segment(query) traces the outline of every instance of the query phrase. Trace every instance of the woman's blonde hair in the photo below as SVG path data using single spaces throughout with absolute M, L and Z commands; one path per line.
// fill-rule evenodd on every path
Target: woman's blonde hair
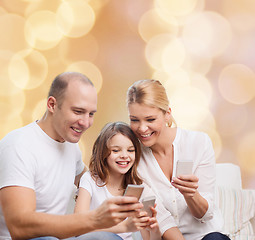
M 127 94 L 127 104 L 128 106 L 133 103 L 143 104 L 151 107 L 155 107 L 158 108 L 165 113 L 169 110 L 169 101 L 164 86 L 159 82 L 161 81 L 150 79 L 144 79 L 146 80 L 141 80 L 137 81 L 131 85 L 128 89 Z M 176 123 L 172 116 L 168 124 L 171 127 L 173 122 L 176 126 Z

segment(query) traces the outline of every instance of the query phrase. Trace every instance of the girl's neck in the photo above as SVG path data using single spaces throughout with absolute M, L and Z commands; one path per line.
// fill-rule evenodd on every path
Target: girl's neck
M 110 174 L 109 177 L 108 181 L 106 185 L 106 186 L 108 190 L 112 195 L 117 196 L 123 195 L 124 191 L 123 186 L 124 175 L 120 174 L 116 175 Z

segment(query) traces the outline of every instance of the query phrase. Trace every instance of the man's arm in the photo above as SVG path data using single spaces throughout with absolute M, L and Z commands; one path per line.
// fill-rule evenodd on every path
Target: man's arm
M 106 200 L 101 206 L 95 210 L 80 214 L 62 215 L 55 215 L 35 211 L 36 207 L 36 201 L 35 192 L 31 189 L 23 187 L 18 187 L 15 186 L 11 187 L 5 187 L 0 190 L 2 208 L 7 226 L 10 232 L 12 239 L 27 239 L 42 236 L 54 236 L 58 238 L 67 238 L 72 236 L 79 235 L 92 231 L 113 226 L 124 220 L 126 217 L 133 216 L 136 209 L 139 209 L 143 206 L 139 203 L 137 203 L 137 199 L 132 197 L 118 197 Z

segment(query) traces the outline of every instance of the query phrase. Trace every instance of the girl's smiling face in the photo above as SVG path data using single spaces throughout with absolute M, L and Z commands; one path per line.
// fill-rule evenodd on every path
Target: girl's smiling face
M 125 136 L 120 133 L 118 133 L 112 137 L 108 142 L 108 148 L 110 152 L 110 154 L 107 158 L 107 162 L 109 169 L 110 174 L 114 174 L 114 175 L 118 174 L 122 175 L 126 174 L 133 165 L 135 161 L 135 148 L 132 142 L 129 138 Z

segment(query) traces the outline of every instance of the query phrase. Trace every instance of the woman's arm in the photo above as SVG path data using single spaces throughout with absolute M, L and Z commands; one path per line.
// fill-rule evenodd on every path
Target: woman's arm
M 183 195 L 192 215 L 197 218 L 199 219 L 203 217 L 207 211 L 208 209 L 208 204 L 207 200 L 200 195 L 197 189 L 198 187 L 198 179 L 196 176 L 192 175 L 182 175 L 184 176 L 180 176 L 177 178 L 173 178 L 173 180 L 172 185 L 178 189 Z

